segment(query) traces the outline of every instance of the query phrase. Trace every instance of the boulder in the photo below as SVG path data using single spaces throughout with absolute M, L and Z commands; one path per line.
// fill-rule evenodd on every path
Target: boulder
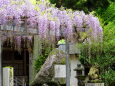
M 52 50 L 52 51 L 49 55 L 45 62 L 42 66 L 40 70 L 36 75 L 31 85 L 32 86 L 36 84 L 41 84 L 48 83 L 52 82 L 52 80 L 55 74 L 54 73 L 54 65 L 57 64 L 65 64 L 65 58 L 66 56 L 64 52 L 58 49 L 56 49 Z

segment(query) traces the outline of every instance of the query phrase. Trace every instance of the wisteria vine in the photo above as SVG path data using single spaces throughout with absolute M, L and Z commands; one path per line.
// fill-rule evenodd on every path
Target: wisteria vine
M 52 5 L 47 1 L 49 0 L 40 0 L 36 3 L 38 4 L 33 4 L 28 0 L 0 0 L 0 25 L 4 25 L 8 23 L 8 22 L 12 22 L 17 26 L 21 26 L 23 22 L 22 21 L 23 18 L 26 18 L 27 20 L 27 25 L 28 29 L 30 27 L 38 30 L 38 33 L 41 38 L 45 38 L 49 37 L 49 34 L 58 38 L 61 36 L 62 36 L 68 39 L 72 39 L 72 37 L 75 41 L 74 37 L 74 34 L 77 34 L 76 37 L 78 41 L 86 39 L 100 41 L 102 41 L 102 37 L 103 33 L 102 28 L 100 25 L 98 18 L 90 14 L 89 15 L 84 13 L 83 11 L 73 11 L 69 9 L 65 10 L 64 8 L 59 9 Z

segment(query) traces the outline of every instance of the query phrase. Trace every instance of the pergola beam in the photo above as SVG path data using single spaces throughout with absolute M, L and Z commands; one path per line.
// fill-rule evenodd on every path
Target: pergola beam
M 12 33 L 14 34 L 12 35 L 19 35 L 17 36 L 21 35 L 23 36 L 24 35 L 37 35 L 38 34 L 38 30 L 35 28 L 28 28 L 23 26 L 19 26 L 5 25 L 0 25 L 0 31 L 1 35 L 4 35 L 6 32 L 6 34 L 11 32 Z
M 18 36 L 31 36 L 39 34 L 37 32 L 33 32 L 29 31 L 27 32 L 18 31 L 6 30 L 0 30 L 1 36 L 6 35 L 6 34 L 9 35 L 7 33 L 14 33 L 11 35 Z

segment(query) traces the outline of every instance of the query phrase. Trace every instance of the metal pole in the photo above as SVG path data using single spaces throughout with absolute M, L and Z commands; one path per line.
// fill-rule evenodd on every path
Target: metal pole
M 70 70 L 69 57 L 69 44 L 67 40 L 66 41 L 66 86 L 70 86 Z

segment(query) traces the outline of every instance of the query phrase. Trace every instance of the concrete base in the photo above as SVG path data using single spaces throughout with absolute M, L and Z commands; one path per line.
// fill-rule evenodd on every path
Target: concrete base
M 104 86 L 104 83 L 86 83 L 85 86 Z

